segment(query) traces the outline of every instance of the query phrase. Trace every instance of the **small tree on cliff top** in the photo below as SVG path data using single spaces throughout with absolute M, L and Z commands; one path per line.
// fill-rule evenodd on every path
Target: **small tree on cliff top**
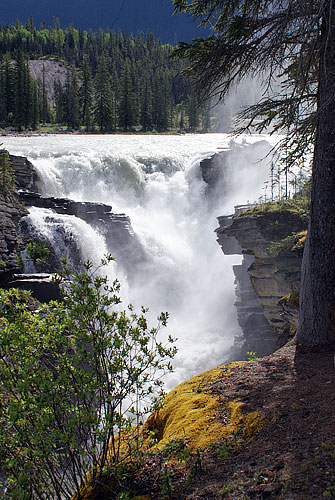
M 205 39 L 196 39 L 191 44 L 181 43 L 175 53 L 190 60 L 189 70 L 195 74 L 204 92 L 223 98 L 231 87 L 247 76 L 264 75 L 264 85 L 267 91 L 271 91 L 271 83 L 278 74 L 282 75 L 282 92 L 263 99 L 260 103 L 244 112 L 243 117 L 249 119 L 249 126 L 255 125 L 255 120 L 261 118 L 258 131 L 272 122 L 276 128 L 292 128 L 291 143 L 296 158 L 311 140 L 315 142 L 313 164 L 310 225 L 303 261 L 300 299 L 300 320 L 297 336 L 298 343 L 307 346 L 333 346 L 335 335 L 335 260 L 333 255 L 335 244 L 335 72 L 335 4 L 329 0 L 173 0 L 176 12 L 186 12 L 213 28 L 213 35 Z

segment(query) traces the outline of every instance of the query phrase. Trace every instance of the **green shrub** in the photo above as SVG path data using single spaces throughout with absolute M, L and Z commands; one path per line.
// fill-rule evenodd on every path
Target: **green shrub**
M 27 258 L 33 261 L 34 263 L 42 266 L 46 264 L 47 259 L 49 255 L 50 251 L 44 243 L 33 242 L 29 242 L 27 245 Z
M 115 281 L 109 286 L 107 279 L 92 271 L 92 264 L 86 263 L 84 272 L 72 274 L 67 267 L 56 279 L 62 290 L 62 301 L 45 304 L 36 312 L 29 311 L 17 290 L 0 290 L 0 467 L 6 478 L 6 498 L 18 500 L 71 498 L 75 492 L 77 500 L 81 500 L 85 485 L 97 489 L 107 465 L 120 463 L 135 452 L 137 446 L 136 431 L 141 415 L 152 408 L 154 396 L 162 390 L 161 376 L 171 368 L 170 360 L 176 351 L 170 336 L 165 345 L 156 338 L 160 328 L 166 325 L 168 313 L 161 313 L 156 327 L 148 329 L 145 308 L 137 315 L 129 305 L 127 312 L 119 309 L 119 282 Z M 143 404 L 149 397 L 150 401 L 148 409 L 143 409 Z M 106 264 L 112 259 L 108 256 L 101 263 Z

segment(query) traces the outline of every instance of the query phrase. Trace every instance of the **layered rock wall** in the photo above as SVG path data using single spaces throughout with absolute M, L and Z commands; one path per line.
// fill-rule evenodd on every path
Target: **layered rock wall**
M 247 269 L 253 288 L 257 294 L 266 318 L 276 332 L 275 347 L 283 345 L 290 335 L 290 330 L 287 316 L 292 316 L 290 323 L 296 322 L 297 310 L 293 308 L 287 308 L 285 316 L 282 301 L 283 297 L 289 295 L 293 296 L 298 293 L 299 285 L 302 250 L 294 251 L 288 250 L 277 254 L 270 251 L 271 245 L 282 240 L 293 233 L 299 233 L 305 229 L 306 224 L 296 212 L 288 210 L 282 210 L 271 212 L 264 212 L 260 214 L 244 213 L 235 216 L 223 217 L 218 218 L 220 226 L 216 231 L 220 244 L 225 254 L 240 253 L 254 256 L 253 261 Z M 235 248 L 232 248 L 231 239 L 235 242 Z
M 10 279 L 13 273 L 20 271 L 20 261 L 19 259 L 20 253 L 24 248 L 24 243 L 19 231 L 19 220 L 29 213 L 19 201 L 15 193 L 5 196 L 0 192 L 0 282 L 5 282 Z
M 0 282 L 4 283 L 8 281 L 14 273 L 20 271 L 20 254 L 25 246 L 23 239 L 19 231 L 19 223 L 22 217 L 28 214 L 27 210 L 20 201 L 16 191 L 14 191 L 6 196 L 0 192 Z M 15 173 L 16 181 L 16 185 L 18 189 L 32 189 L 34 182 L 34 170 L 32 165 L 26 158 L 10 155 L 11 165 Z
M 145 261 L 145 255 L 142 247 L 131 226 L 130 218 L 124 214 L 116 214 L 112 212 L 112 207 L 103 203 L 87 202 L 77 202 L 66 198 L 42 197 L 37 193 L 28 191 L 24 191 L 20 193 L 21 200 L 29 207 L 34 207 L 50 209 L 57 214 L 68 215 L 73 215 L 83 220 L 97 229 L 104 235 L 108 251 L 117 259 L 127 271 L 130 277 L 136 265 Z M 30 227 L 29 220 L 22 220 L 21 225 L 22 229 L 25 234 L 31 234 L 32 239 L 39 241 L 48 247 L 50 251 L 48 262 L 48 270 L 53 273 L 60 267 L 60 263 L 56 256 L 54 249 L 49 246 L 48 242 L 37 233 L 35 228 Z M 71 252 L 74 263 L 80 264 L 80 249 L 76 247 L 76 242 L 72 240 L 66 244 L 73 247 Z
M 301 252 L 281 252 L 277 255 L 269 250 L 273 242 L 278 242 L 295 232 L 302 231 L 306 226 L 298 214 L 288 210 L 254 213 L 249 210 L 249 216 L 244 212 L 250 205 L 235 207 L 235 215 L 218 217 L 220 226 L 217 230 L 218 241 L 226 255 L 244 254 L 242 266 L 234 266 L 236 282 L 236 304 L 238 320 L 244 335 L 235 339 L 233 357 L 237 359 L 246 358 L 249 350 L 263 356 L 271 353 L 286 341 L 291 331 L 290 326 L 297 324 L 297 310 L 295 301 L 290 296 L 296 296 L 299 288 Z M 210 158 L 203 160 L 200 165 L 203 180 L 207 183 L 207 195 L 210 203 L 219 199 L 223 201 L 231 189 L 235 192 L 239 189 L 240 177 L 232 174 L 243 170 L 244 165 L 256 164 L 269 153 L 271 147 L 267 141 L 262 140 L 252 144 L 232 144 Z M 289 295 L 289 300 L 282 299 Z
M 112 207 L 101 203 L 77 202 L 67 199 L 41 197 L 36 188 L 37 175 L 33 166 L 26 158 L 10 155 L 11 165 L 14 171 L 16 180 L 16 190 L 6 197 L 0 192 L 0 286 L 18 286 L 31 289 L 36 297 L 41 292 L 42 296 L 49 294 L 44 292 L 49 286 L 49 277 L 42 273 L 17 277 L 16 274 L 22 272 L 22 263 L 21 254 L 29 240 L 48 246 L 50 252 L 46 264 L 39 270 L 51 273 L 57 271 L 61 264 L 57 254 L 57 249 L 50 247 L 49 243 L 39 232 L 39 228 L 32 227 L 28 216 L 30 207 L 37 207 L 49 209 L 55 214 L 72 215 L 82 219 L 97 229 L 104 235 L 108 251 L 124 266 L 130 278 L 134 268 L 145 261 L 146 257 L 140 242 L 133 232 L 129 217 L 124 214 L 116 214 L 112 212 Z M 64 233 L 65 245 L 69 248 L 74 265 L 81 263 L 80 251 L 75 240 Z M 58 227 L 58 232 L 62 230 Z

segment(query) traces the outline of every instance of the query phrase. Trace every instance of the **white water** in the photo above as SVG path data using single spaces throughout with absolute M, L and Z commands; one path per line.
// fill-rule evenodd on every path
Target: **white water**
M 174 363 L 175 371 L 167 382 L 168 389 L 195 374 L 224 362 L 234 339 L 240 332 L 233 303 L 235 299 L 232 266 L 240 261 L 240 257 L 225 257 L 216 241 L 214 230 L 217 225 L 216 216 L 232 213 L 234 205 L 256 200 L 261 195 L 264 182 L 268 177 L 268 166 L 263 162 L 255 164 L 242 154 L 238 165 L 232 165 L 229 176 L 230 191 L 223 198 L 218 191 L 216 201 L 208 204 L 204 195 L 206 185 L 200 175 L 199 162 L 228 144 L 229 138 L 225 133 L 181 136 L 133 136 L 129 135 L 79 136 L 3 137 L 2 142 L 11 154 L 27 156 L 41 176 L 40 191 L 44 196 L 66 197 L 79 201 L 98 201 L 112 205 L 114 213 L 123 212 L 130 216 L 132 226 L 148 256 L 148 263 L 136 272 L 136 281 L 129 288 L 124 270 L 117 267 L 110 272 L 117 274 L 123 284 L 123 299 L 137 305 L 149 306 L 154 318 L 161 311 L 170 311 L 169 333 L 178 338 L 178 355 Z M 103 237 L 83 222 L 63 216 L 64 222 L 83 249 L 83 257 L 97 261 L 97 257 L 106 251 Z M 48 214 L 38 209 L 32 209 L 32 217 L 35 225 L 43 232 L 49 231 Z M 260 136 L 247 136 L 247 142 L 254 142 L 265 138 Z

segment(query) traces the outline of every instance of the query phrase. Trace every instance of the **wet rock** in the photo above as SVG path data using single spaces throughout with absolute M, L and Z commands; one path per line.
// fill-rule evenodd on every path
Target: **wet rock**
M 35 170 L 31 162 L 27 158 L 19 156 L 9 155 L 10 157 L 11 166 L 15 173 L 16 181 L 16 185 L 17 189 L 26 189 L 35 190 L 35 184 L 37 177 Z
M 146 261 L 146 257 L 142 247 L 137 237 L 134 233 L 131 226 L 130 218 L 124 214 L 116 214 L 112 212 L 112 206 L 101 203 L 87 202 L 78 202 L 63 198 L 56 198 L 52 197 L 46 198 L 42 197 L 37 193 L 21 190 L 20 197 L 27 207 L 32 206 L 42 208 L 50 209 L 59 214 L 73 215 L 83 220 L 97 229 L 104 235 L 108 250 L 127 271 L 130 277 L 136 266 Z M 79 250 L 72 249 L 71 254 L 75 261 L 81 260 Z M 35 240 L 39 240 L 36 231 L 34 235 Z M 55 272 L 59 267 L 48 269 Z M 40 241 L 49 247 L 46 241 Z M 27 232 L 27 226 L 23 230 Z M 51 254 L 54 253 L 50 247 Z
M 200 168 L 203 180 L 207 183 L 207 190 L 211 197 L 215 198 L 217 192 L 222 199 L 231 188 L 232 181 L 230 172 L 232 166 L 238 168 L 245 163 L 256 163 L 262 158 L 266 157 L 271 149 L 270 145 L 265 139 L 251 144 L 244 143 L 238 146 L 233 140 L 229 147 L 200 162 Z
M 36 273 L 34 274 L 14 274 L 11 280 L 7 283 L 7 288 L 13 287 L 31 291 L 31 295 L 40 302 L 45 303 L 51 300 L 60 300 L 61 297 L 59 288 L 53 281 L 53 275 L 45 273 Z
M 15 193 L 5 196 L 0 193 L 0 284 L 6 282 L 14 272 L 18 272 L 20 269 L 20 253 L 24 248 L 24 244 L 23 239 L 19 233 L 19 222 L 21 218 L 25 216 L 28 212 L 24 206 L 19 201 Z

